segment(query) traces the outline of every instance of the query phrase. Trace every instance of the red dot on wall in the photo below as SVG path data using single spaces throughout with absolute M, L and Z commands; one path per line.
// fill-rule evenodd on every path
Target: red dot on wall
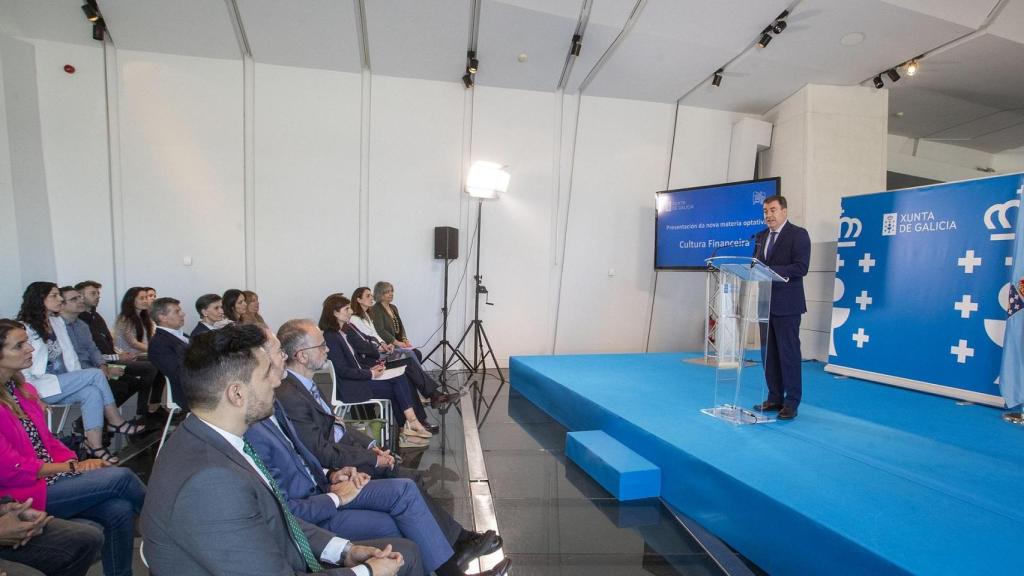
M 76 70 L 74 66 L 69 64 L 65 64 L 63 68 L 66 73 L 70 74 L 74 74 Z

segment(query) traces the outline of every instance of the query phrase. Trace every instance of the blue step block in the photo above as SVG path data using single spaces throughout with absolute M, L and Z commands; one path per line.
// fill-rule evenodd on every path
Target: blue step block
M 661 475 L 658 467 L 603 431 L 601 430 L 571 432 L 567 434 L 566 455 L 620 501 L 659 497 Z

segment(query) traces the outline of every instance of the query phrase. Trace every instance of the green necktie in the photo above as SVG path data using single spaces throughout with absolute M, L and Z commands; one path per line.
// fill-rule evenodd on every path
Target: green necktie
M 287 525 L 293 540 L 311 572 L 322 572 L 323 568 L 313 553 L 309 542 L 289 508 L 277 483 L 262 460 L 252 447 L 247 440 L 243 440 L 244 453 L 251 458 L 268 483 L 272 491 L 283 509 Z

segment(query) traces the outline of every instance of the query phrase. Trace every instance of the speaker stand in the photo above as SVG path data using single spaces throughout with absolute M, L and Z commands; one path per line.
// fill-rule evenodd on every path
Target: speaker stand
M 458 346 L 453 346 L 447 338 L 447 328 L 449 311 L 448 304 L 449 267 L 452 260 L 445 258 L 443 284 L 442 328 L 441 339 L 424 357 L 423 362 L 430 361 L 440 368 L 439 382 L 443 393 L 458 391 L 460 387 L 448 385 L 448 373 L 458 362 L 468 369 L 470 365 L 465 355 L 459 350 Z M 439 349 L 441 353 L 441 362 L 430 359 Z

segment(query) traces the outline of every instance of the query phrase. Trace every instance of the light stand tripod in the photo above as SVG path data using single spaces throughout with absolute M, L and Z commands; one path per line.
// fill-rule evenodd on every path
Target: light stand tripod
M 474 318 L 454 348 L 459 350 L 471 332 L 474 334 L 473 355 L 473 364 L 463 361 L 475 375 L 480 370 L 480 384 L 482 385 L 487 375 L 487 358 L 491 359 L 494 369 L 501 381 L 503 386 L 506 382 L 505 378 L 501 371 L 496 357 L 479 315 L 481 294 L 488 295 L 488 290 L 482 283 L 482 276 L 480 272 L 481 244 L 482 230 L 482 200 L 478 200 L 476 242 L 476 266 L 474 278 L 475 286 Z M 486 305 L 493 305 L 488 301 Z
M 447 338 L 448 308 L 448 287 L 450 259 L 445 258 L 444 267 L 442 319 L 442 338 L 428 353 L 424 358 L 423 362 L 430 361 L 440 367 L 439 381 L 443 393 L 448 393 L 456 389 L 447 384 L 448 372 L 457 362 L 461 362 L 463 366 L 469 368 L 469 362 L 465 355 L 460 351 L 458 346 L 453 346 Z M 441 350 L 442 358 L 440 364 L 430 358 L 439 348 Z

